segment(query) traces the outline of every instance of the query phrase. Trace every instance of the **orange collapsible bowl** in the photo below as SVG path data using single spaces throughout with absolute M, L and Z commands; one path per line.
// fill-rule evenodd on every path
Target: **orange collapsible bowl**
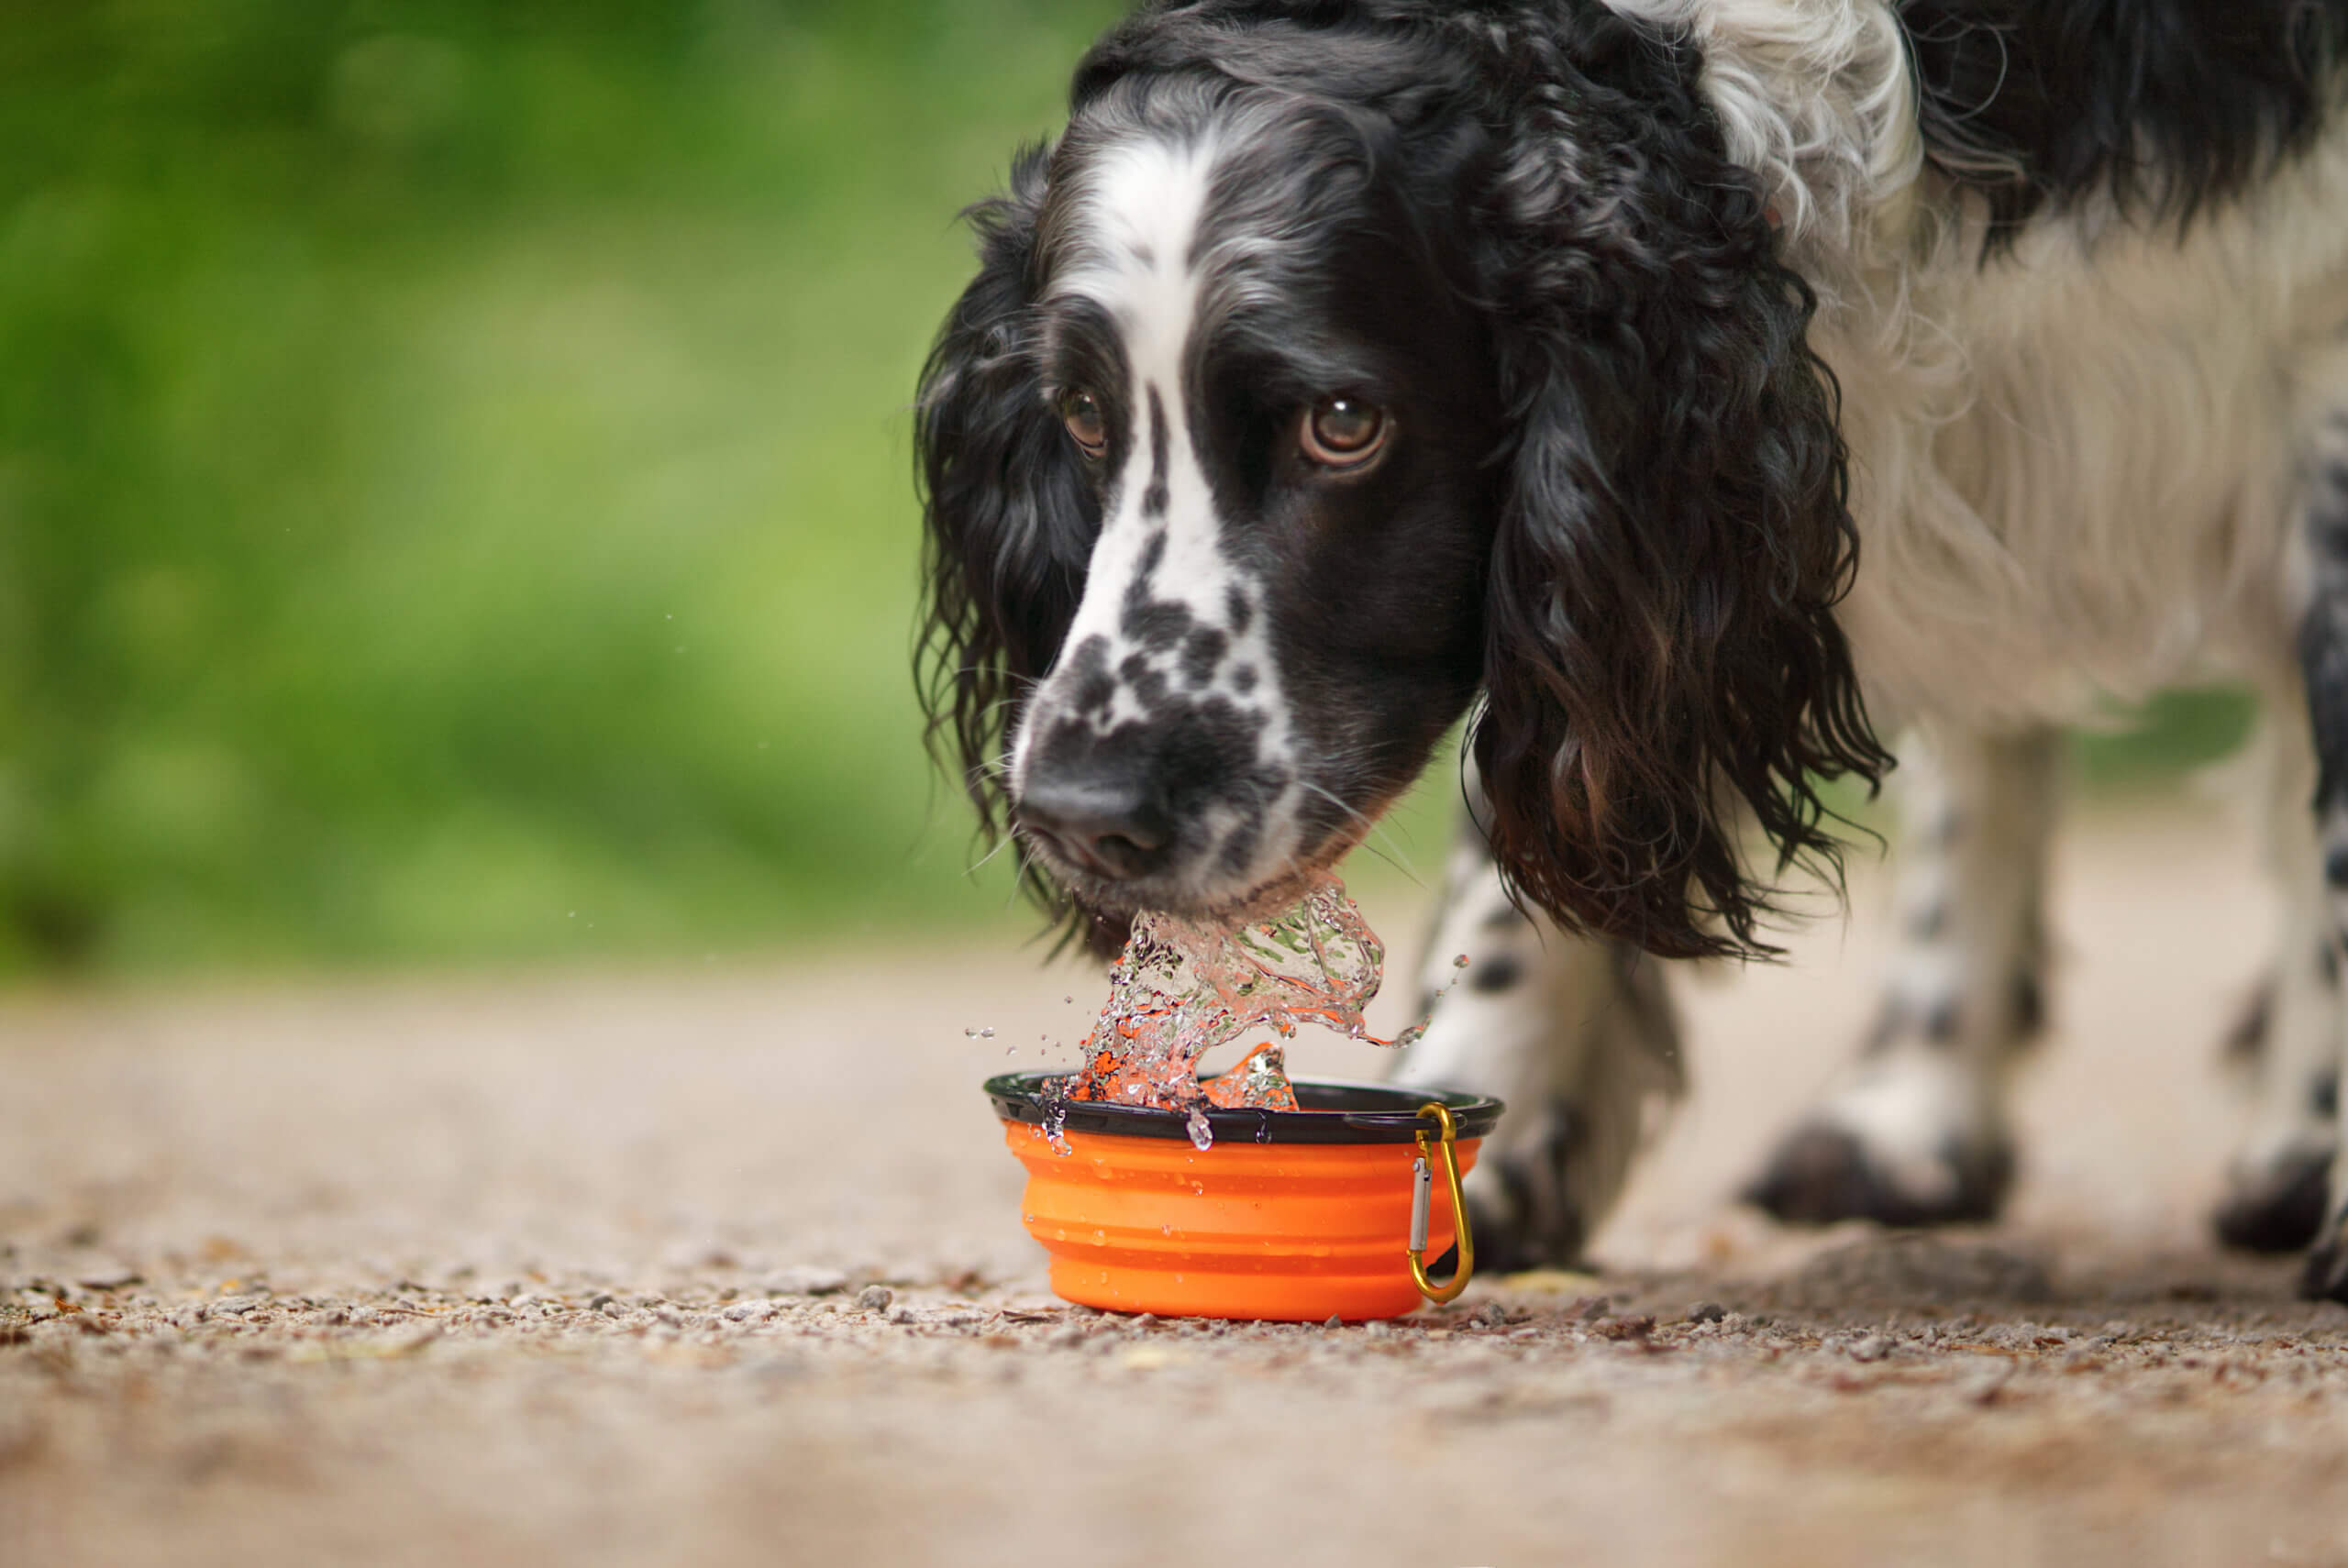
M 1422 1109 L 1434 1101 L 1450 1112 L 1456 1172 L 1464 1175 L 1503 1108 L 1492 1098 L 1327 1082 L 1297 1082 L 1298 1111 L 1209 1109 L 1212 1147 L 1194 1147 L 1183 1113 L 1096 1102 L 1047 1100 L 1053 1075 L 1033 1071 L 994 1077 L 984 1086 L 1028 1175 L 1022 1209 L 1026 1229 L 1049 1253 L 1051 1288 L 1065 1300 L 1113 1310 L 1176 1316 L 1301 1320 L 1386 1319 L 1410 1311 L 1423 1299 L 1410 1249 L 1421 1134 L 1436 1134 L 1440 1120 Z M 1451 1192 L 1440 1165 L 1440 1139 L 1430 1138 L 1434 1173 L 1423 1256 L 1430 1265 L 1456 1242 Z M 1047 1116 L 1061 1116 L 1062 1154 L 1047 1133 Z

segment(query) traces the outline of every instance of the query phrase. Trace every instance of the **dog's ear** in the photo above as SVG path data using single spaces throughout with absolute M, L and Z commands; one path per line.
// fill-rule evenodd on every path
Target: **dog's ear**
M 940 765 L 958 774 L 979 812 L 980 840 L 991 845 L 1009 830 L 1009 802 L 1002 769 L 1003 743 L 1024 703 L 1057 656 L 1078 604 L 1099 519 L 1094 497 L 1043 393 L 1035 313 L 1036 232 L 1050 149 L 1036 146 L 1015 157 L 1008 192 L 971 208 L 968 215 L 977 237 L 980 270 L 950 311 L 923 369 L 914 411 L 916 480 L 925 509 L 924 571 L 927 594 L 915 655 L 916 680 L 928 719 L 928 744 Z M 1030 869 L 1022 880 L 1055 918 L 1074 915 L 1073 933 L 1089 947 L 1114 952 L 1124 932 L 1071 908 L 1064 896 Z
M 1813 293 L 1783 262 L 1757 181 L 1732 161 L 1698 96 L 1693 54 L 1656 47 L 1611 20 L 1617 36 L 1578 39 L 1578 66 L 1560 50 L 1527 77 L 1477 222 L 1494 314 L 1495 354 L 1512 430 L 1507 491 L 1489 580 L 1487 698 L 1470 741 L 1490 802 L 1485 829 L 1514 891 L 1564 921 L 1673 955 L 1762 954 L 1770 889 L 1749 871 L 1739 847 L 1739 812 L 1749 811 L 1775 846 L 1777 866 L 1838 863 L 1816 780 L 1852 772 L 1875 779 L 1890 763 L 1870 731 L 1833 610 L 1855 564 L 1835 382 L 1806 342 Z

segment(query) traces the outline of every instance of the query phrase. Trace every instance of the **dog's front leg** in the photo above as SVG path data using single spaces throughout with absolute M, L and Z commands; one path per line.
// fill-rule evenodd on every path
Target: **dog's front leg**
M 2307 695 L 2317 776 L 2315 812 L 2320 846 L 2317 867 L 2327 891 L 2333 956 L 2348 956 L 2348 409 L 2342 409 L 2324 425 L 2310 465 L 2304 535 L 2309 599 L 2299 634 L 2300 665 Z M 2332 1161 L 2327 1212 L 2303 1277 L 2305 1295 L 2348 1302 L 2348 1157 Z M 2313 1101 L 2327 1100 L 2337 1148 L 2343 1127 L 2340 1073 L 2348 1043 L 2336 1032 L 2329 1071 L 2311 1074 L 2306 1090 Z
M 2316 868 L 2324 863 L 2318 823 L 2308 808 L 2317 780 L 2296 686 L 2269 705 L 2271 729 L 2261 737 L 2266 773 L 2263 823 L 2267 867 L 2278 901 L 2276 954 L 2252 1011 L 2229 1043 L 2229 1054 L 2246 1058 L 2251 1082 L 2249 1116 L 2227 1172 L 2226 1190 L 2214 1217 L 2217 1232 L 2228 1244 L 2261 1252 L 2291 1252 L 2305 1248 L 2316 1238 L 2325 1219 L 2333 1154 L 2342 1026 L 2342 965 L 2331 898 Z
M 1781 1219 L 1811 1224 L 1860 1218 L 1904 1226 L 1985 1220 L 1997 1212 L 2011 1178 L 2012 1158 L 2004 1102 L 2008 1067 L 2042 1022 L 2043 863 L 2054 813 L 2059 744 L 2052 730 L 2033 730 L 2016 736 L 1945 734 L 1905 750 L 1900 769 L 1906 836 L 1899 893 L 1899 933 L 1877 1018 L 1857 1059 L 1778 1148 L 1745 1196 Z
M 1563 933 L 1545 919 L 1529 919 L 1509 901 L 1484 839 L 1471 821 L 1464 823 L 1447 876 L 1445 896 L 1423 966 L 1423 1005 L 1435 1009 L 1427 1033 L 1404 1055 L 1393 1080 L 1404 1086 L 1460 1088 L 1500 1096 L 1509 1110 L 1465 1183 L 1479 1264 L 1500 1270 L 1572 1264 L 1621 1191 L 1655 1108 L 1680 1092 L 1683 1083 L 1676 1022 L 1665 983 L 1666 964 L 1619 943 Z

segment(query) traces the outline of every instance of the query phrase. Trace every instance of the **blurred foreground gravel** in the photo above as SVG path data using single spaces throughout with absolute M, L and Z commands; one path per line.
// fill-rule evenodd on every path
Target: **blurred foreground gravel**
M 1782 1232 L 1726 1196 L 1854 1037 L 1867 1010 L 1878 879 L 1856 878 L 1857 923 L 1809 932 L 1792 966 L 1687 986 L 1698 1088 L 1600 1246 L 1600 1273 L 1486 1279 L 1452 1309 L 1362 1329 L 1121 1320 L 1057 1304 L 1017 1221 L 1018 1181 L 976 1082 L 1080 1032 L 1099 979 L 1005 950 L 853 955 L 764 969 L 16 998 L 0 1005 L 0 1557 L 27 1564 L 357 1562 L 1550 1563 L 2348 1563 L 2348 1310 L 2293 1300 L 2291 1264 L 2221 1259 L 2203 1231 L 2234 1114 L 2212 1050 L 2258 960 L 2265 922 L 2242 835 L 2221 823 L 2172 815 L 2075 826 L 2058 874 L 2059 1029 L 2025 1076 L 2025 1180 L 2007 1224 L 1943 1239 Z M 1302 1069 L 1361 1077 L 1378 1066 L 1368 1048 L 1328 1042 L 1296 1054 Z M 1412 947 L 1420 914 L 1407 900 L 1370 911 L 1399 949 Z

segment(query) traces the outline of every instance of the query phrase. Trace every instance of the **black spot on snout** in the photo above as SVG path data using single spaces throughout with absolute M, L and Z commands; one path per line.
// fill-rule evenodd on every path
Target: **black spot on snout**
M 1206 685 L 1211 681 L 1228 647 L 1228 636 L 1219 629 L 1205 627 L 1191 631 L 1184 646 L 1182 656 L 1182 673 L 1187 684 L 1195 687 Z
M 1188 607 L 1178 601 L 1158 601 L 1153 594 L 1154 578 L 1165 552 L 1165 536 L 1161 533 L 1148 540 L 1134 576 L 1125 590 L 1121 607 L 1121 629 L 1127 639 L 1151 653 L 1165 653 L 1173 649 L 1189 633 L 1194 621 Z
M 1123 611 L 1121 625 L 1125 635 L 1140 647 L 1155 654 L 1170 650 L 1190 633 L 1192 622 L 1189 609 L 1179 602 L 1152 600 L 1129 591 Z
M 1085 715 L 1104 715 L 1114 696 L 1116 682 L 1107 665 L 1109 640 L 1098 635 L 1086 638 L 1069 656 L 1070 702 L 1076 712 Z
M 1135 653 L 1128 656 L 1120 665 L 1119 673 L 1144 710 L 1154 712 L 1163 707 L 1169 693 L 1169 683 L 1166 676 L 1155 668 L 1144 654 Z
M 1251 622 L 1254 608 L 1246 594 L 1236 584 L 1226 588 L 1225 617 L 1234 636 L 1245 635 Z

